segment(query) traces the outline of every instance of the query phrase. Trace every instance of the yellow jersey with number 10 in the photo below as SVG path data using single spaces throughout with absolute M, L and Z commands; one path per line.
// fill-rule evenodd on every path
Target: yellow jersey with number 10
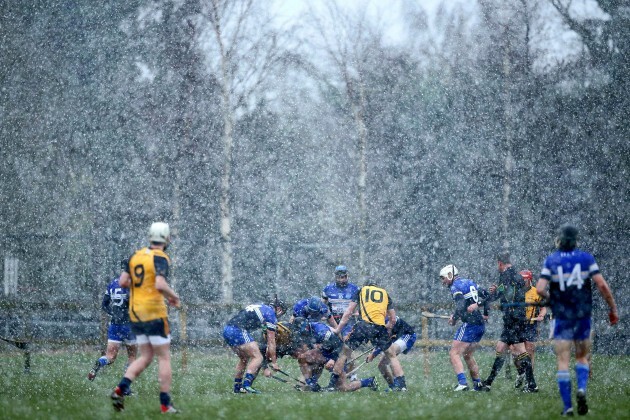
M 387 312 L 392 306 L 388 293 L 382 288 L 374 286 L 364 286 L 359 291 L 359 310 L 361 318 L 365 321 L 369 323 L 385 326 L 385 319 Z
M 130 259 L 128 265 L 128 272 L 131 277 L 129 312 L 130 318 L 132 322 L 145 322 L 162 318 L 167 318 L 167 308 L 164 296 L 156 288 L 156 276 L 160 275 L 167 279 L 170 262 L 170 259 L 164 251 L 157 249 L 144 248 L 137 251 Z

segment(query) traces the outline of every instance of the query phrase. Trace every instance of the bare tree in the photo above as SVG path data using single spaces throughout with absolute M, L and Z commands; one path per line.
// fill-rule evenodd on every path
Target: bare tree
M 358 157 L 357 189 L 359 248 L 359 271 L 362 276 L 366 275 L 365 254 L 366 254 L 367 230 L 367 155 L 369 132 L 366 120 L 367 106 L 367 87 L 364 73 L 370 66 L 370 50 L 373 45 L 380 42 L 381 35 L 368 21 L 366 7 L 357 13 L 350 14 L 343 11 L 335 1 L 325 2 L 325 13 L 319 15 L 312 7 L 309 12 L 309 19 L 318 38 L 312 41 L 316 44 L 315 51 L 320 50 L 324 52 L 327 66 L 321 69 L 314 65 L 310 67 L 311 73 L 325 83 L 327 87 L 335 89 L 344 101 L 343 105 L 353 122 L 356 130 Z M 333 74 L 326 74 L 326 68 L 333 68 Z
M 202 14 L 207 27 L 202 37 L 202 48 L 206 51 L 209 68 L 220 85 L 221 99 L 223 150 L 223 165 L 221 178 L 220 213 L 220 238 L 222 258 L 221 278 L 221 290 L 222 300 L 226 303 L 233 302 L 233 265 L 231 197 L 233 164 L 234 132 L 240 116 L 261 97 L 261 88 L 271 75 L 274 69 L 282 60 L 281 33 L 273 24 L 273 19 L 261 3 L 250 0 L 211 0 L 202 6 Z

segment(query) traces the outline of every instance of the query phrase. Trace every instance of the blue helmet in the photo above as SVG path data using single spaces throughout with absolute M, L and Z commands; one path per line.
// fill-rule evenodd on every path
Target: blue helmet
M 320 298 L 315 296 L 308 298 L 306 307 L 305 308 L 309 315 L 314 316 L 316 316 L 320 311 L 322 306 L 322 302 Z

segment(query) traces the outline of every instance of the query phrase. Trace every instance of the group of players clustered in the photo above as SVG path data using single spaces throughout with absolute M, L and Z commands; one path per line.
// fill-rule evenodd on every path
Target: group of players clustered
M 588 381 L 593 281 L 609 305 L 611 326 L 618 322 L 617 309 L 609 287 L 592 255 L 577 248 L 578 230 L 570 225 L 562 225 L 556 238 L 557 251 L 545 259 L 537 285 L 533 286 L 533 273 L 528 270 L 517 271 L 506 251 L 497 256 L 499 279 L 487 289 L 481 288 L 475 281 L 462 277 L 454 264 L 445 265 L 439 272 L 440 281 L 450 292 L 454 301 L 454 310 L 448 321 L 450 325 L 461 323 L 454 335 L 449 355 L 457 380 L 454 392 L 469 391 L 488 392 L 506 360 L 507 353 L 511 353 L 518 373 L 514 387 L 528 393 L 538 392 L 534 371 L 534 351 L 539 332 L 539 323 L 545 319 L 547 305 L 551 307 L 555 318 L 553 331 L 558 359 L 558 387 L 563 404 L 563 415 L 573 416 L 570 378 L 568 367 L 572 343 L 576 345 L 577 414 L 587 414 L 586 387 Z M 264 302 L 247 306 L 226 323 L 223 332 L 224 341 L 238 357 L 233 393 L 260 394 L 253 384 L 261 369 L 265 376 L 293 385 L 300 391 L 355 391 L 361 388 L 379 389 L 377 377 L 358 379 L 357 374 L 362 366 L 380 356 L 378 368 L 386 383 L 385 392 L 406 392 L 407 388 L 404 372 L 398 356 L 411 351 L 417 338 L 414 328 L 396 313 L 391 297 L 378 281 L 370 279 L 361 287 L 351 283 L 347 267 L 339 264 L 334 271 L 334 281 L 324 286 L 321 297 L 313 296 L 296 301 L 288 323 L 277 319 L 288 311 L 288 305 L 276 296 Z M 156 222 L 149 230 L 150 246 L 140 250 L 123 263 L 122 274 L 109 283 L 101 307 L 111 316 L 106 354 L 97 360 L 87 376 L 93 381 L 101 368 L 115 362 L 121 343 L 126 345 L 130 364 L 121 382 L 112 394 L 114 409 L 124 410 L 124 397 L 131 394 L 131 383 L 157 356 L 159 364 L 161 410 L 164 414 L 177 412 L 170 399 L 170 356 L 166 370 L 161 358 L 169 352 L 170 336 L 164 298 L 173 306 L 180 306 L 179 298 L 166 282 L 170 263 L 165 251 L 170 241 L 170 230 L 166 223 Z M 503 329 L 496 346 L 496 355 L 489 376 L 482 380 L 473 354 L 484 334 L 490 304 L 499 300 L 503 318 Z M 277 359 L 285 356 L 297 359 L 302 376 L 298 379 L 278 367 Z M 323 370 L 330 370 L 330 380 L 324 388 L 318 383 Z M 353 351 L 366 344 L 369 349 L 353 357 Z M 152 311 L 162 317 L 148 319 L 143 315 Z M 468 383 L 462 358 L 469 372 L 473 385 Z

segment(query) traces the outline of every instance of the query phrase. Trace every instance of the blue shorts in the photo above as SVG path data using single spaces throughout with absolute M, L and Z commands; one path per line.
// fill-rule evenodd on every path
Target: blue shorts
M 131 345 L 136 344 L 136 336 L 132 331 L 130 325 L 110 324 L 108 328 L 108 341 L 122 343 Z
M 485 324 L 477 325 L 463 323 L 459 328 L 455 334 L 453 340 L 460 341 L 468 343 L 475 343 L 480 341 L 483 336 L 485 332 Z
M 590 338 L 591 324 L 591 318 L 587 318 L 568 320 L 556 318 L 553 336 L 554 339 L 565 340 L 585 340 Z
M 228 325 L 224 328 L 223 335 L 225 341 L 230 347 L 234 347 L 238 346 L 255 341 L 252 337 L 247 330 L 244 330 L 234 326 Z
M 404 335 L 396 340 L 395 343 L 399 344 L 399 346 L 402 342 L 406 343 L 406 349 L 401 347 L 402 351 L 403 354 L 407 354 L 414 346 L 415 343 L 417 339 L 417 335 L 415 333 L 410 335 L 409 334 L 405 335 Z

